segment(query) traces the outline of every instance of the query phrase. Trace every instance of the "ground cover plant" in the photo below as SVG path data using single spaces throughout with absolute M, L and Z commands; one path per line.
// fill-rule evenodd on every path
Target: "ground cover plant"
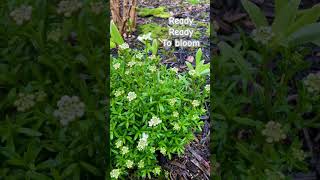
M 91 1 L 69 0 L 58 1 L 34 0 L 23 1 L 14 0 L 0 2 L 0 107 L 0 179 L 30 179 L 34 180 L 57 179 L 89 179 L 104 178 L 106 153 L 105 152 L 105 103 L 106 47 L 105 42 L 107 25 L 105 13 L 106 9 L 104 1 Z
M 123 42 L 122 38 L 113 23 L 111 23 L 111 38 L 123 44 L 118 44 L 118 50 L 117 54 L 111 56 L 111 108 L 110 129 L 112 168 L 110 174 L 113 179 L 128 177 L 133 179 L 142 178 L 156 178 L 160 175 L 167 175 L 160 165 L 159 160 L 161 156 L 171 159 L 176 154 L 181 155 L 184 153 L 186 145 L 190 143 L 194 138 L 194 133 L 201 130 L 203 126 L 203 121 L 199 118 L 206 113 L 204 102 L 208 100 L 210 88 L 210 86 L 206 84 L 206 80 L 209 73 L 209 64 L 204 64 L 201 48 L 198 50 L 196 56 L 196 66 L 194 67 L 189 63 L 190 72 L 178 73 L 179 68 L 168 68 L 164 65 L 159 63 L 161 57 L 157 55 L 159 43 L 157 39 L 152 39 L 151 34 L 141 35 L 138 38 L 145 47 L 141 50 L 130 48 L 128 44 Z
M 241 0 L 242 4 L 255 26 L 254 30 L 248 33 L 242 30 L 238 39 L 232 38 L 218 43 L 219 53 L 213 60 L 215 82 L 212 86 L 214 99 L 213 126 L 212 146 L 215 153 L 212 157 L 214 178 L 223 179 L 292 179 L 296 172 L 308 173 L 313 171 L 318 157 L 319 149 L 311 143 L 317 140 L 316 136 L 319 135 L 319 119 L 320 115 L 319 106 L 319 63 L 305 60 L 317 45 L 320 35 L 318 19 L 320 15 L 319 5 L 303 10 L 299 9 L 300 0 L 282 1 L 275 1 L 275 14 L 273 19 L 267 19 L 258 6 L 247 0 Z M 315 139 L 310 138 L 315 131 Z M 316 174 L 311 178 L 318 178 Z

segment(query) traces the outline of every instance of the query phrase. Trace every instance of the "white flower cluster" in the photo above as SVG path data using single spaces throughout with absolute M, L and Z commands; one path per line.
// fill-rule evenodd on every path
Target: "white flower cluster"
M 72 14 L 73 13 L 79 10 L 82 6 L 82 2 L 78 0 L 62 0 L 64 1 L 60 1 L 59 5 L 58 3 L 58 8 L 57 10 L 58 14 L 62 14 L 66 17 L 70 17 Z
M 79 97 L 75 96 L 69 97 L 71 96 L 64 95 L 66 96 L 62 96 L 60 100 L 57 102 L 58 110 L 57 108 L 54 112 L 54 116 L 60 119 L 60 123 L 65 126 L 69 124 L 70 122 L 75 120 L 77 118 L 83 117 L 85 109 L 85 105 L 84 103 L 80 101 Z
M 141 60 L 143 58 L 143 54 L 141 53 L 139 53 L 135 55 L 136 58 Z
M 113 65 L 114 69 L 116 69 L 116 70 L 120 68 L 120 63 L 117 63 Z
M 161 119 L 155 116 L 154 116 L 150 119 L 149 123 L 148 121 L 150 127 L 155 126 L 156 126 L 162 122 L 162 120 L 159 120 Z
M 260 27 L 254 30 L 253 29 L 252 36 L 253 34 L 253 39 L 257 42 L 259 42 L 263 44 L 267 44 L 273 37 L 274 35 L 272 31 L 271 27 L 267 26 L 268 27 Z
M 210 84 L 209 84 L 205 86 L 205 90 L 208 92 L 210 92 Z
M 14 103 L 14 104 L 17 108 L 18 111 L 23 112 L 31 108 L 35 105 L 35 97 L 36 99 L 35 95 L 31 94 L 18 93 L 20 94 L 18 94 L 18 98 Z
M 172 106 L 174 106 L 177 101 L 176 98 L 173 98 L 169 100 L 169 104 Z
M 137 98 L 135 97 L 137 97 L 135 92 L 129 92 L 127 96 L 127 99 L 131 102 L 133 100 Z
M 124 155 L 128 153 L 129 152 L 129 148 L 127 146 L 123 146 L 121 149 L 121 154 Z
M 124 95 L 124 91 L 122 90 L 117 90 L 117 92 L 116 90 L 114 94 L 116 98 L 117 97 L 118 97 L 122 95 L 123 93 Z
M 173 112 L 173 117 L 178 117 L 179 115 L 180 114 L 176 111 Z
M 119 48 L 122 50 L 129 49 L 130 48 L 128 43 L 124 43 L 120 45 L 119 44 Z
M 50 32 L 49 32 L 48 36 L 48 40 L 53 40 L 51 41 L 58 42 L 59 41 L 62 35 L 61 30 L 59 29 L 55 29 L 57 30 L 54 30 Z
M 148 40 L 152 41 L 151 34 L 152 33 L 147 33 L 149 34 L 145 34 L 141 36 L 137 36 L 139 37 L 137 39 L 142 42 L 144 42 Z
M 200 102 L 197 100 L 193 100 L 192 103 L 193 106 L 196 107 L 200 105 Z
M 138 164 L 138 168 L 144 168 L 144 161 L 142 160 L 140 160 Z
M 174 71 L 172 72 L 178 73 L 179 69 L 175 67 L 174 67 L 170 69 L 172 70 L 170 71 Z
M 115 145 L 116 145 L 117 148 L 120 148 L 123 144 L 124 143 L 120 140 L 118 140 Z
M 161 169 L 158 165 L 158 167 L 155 167 L 153 171 L 154 174 L 159 175 L 160 175 L 161 171 Z
M 146 145 L 147 147 L 148 142 L 147 141 L 149 136 L 148 135 L 148 134 L 143 133 L 142 135 L 142 139 L 141 137 L 138 143 L 137 149 L 140 151 L 144 149 L 145 149 Z
M 110 176 L 113 178 L 118 179 L 121 173 L 121 170 L 119 169 L 114 169 L 110 172 Z
M 196 71 L 195 70 L 191 70 L 190 69 L 189 74 L 194 77 L 195 75 L 196 77 Z
M 156 66 L 152 65 L 154 66 L 150 66 L 149 69 L 151 72 L 155 72 L 157 70 Z
M 174 123 L 173 125 L 173 129 L 177 131 L 179 131 L 181 128 L 179 124 L 178 123 Z
M 18 8 L 17 8 L 10 13 L 10 16 L 13 18 L 17 25 L 21 25 L 25 22 L 29 21 L 31 19 L 32 11 L 32 7 L 30 6 L 24 5 L 22 5 Z
M 265 129 L 262 130 L 262 134 L 267 137 L 266 140 L 268 143 L 277 142 L 281 140 L 286 138 L 286 136 L 281 128 L 281 124 L 277 122 L 271 121 L 270 121 L 265 125 Z
M 133 167 L 134 162 L 131 160 L 127 160 L 126 163 L 127 168 L 129 168 L 129 169 Z
M 103 2 L 92 2 L 90 3 L 92 12 L 93 12 L 97 15 L 103 12 L 105 6 Z
M 316 73 L 312 73 L 307 76 L 303 81 L 303 82 L 307 89 L 310 93 L 315 94 L 320 93 L 320 72 Z
M 33 94 L 28 94 L 20 93 L 19 92 L 18 97 L 15 101 L 14 104 L 17 108 L 18 111 L 23 112 L 31 108 L 38 102 L 44 101 L 47 96 L 47 94 L 43 91 L 39 91 Z
M 137 63 L 134 61 L 130 61 L 127 65 L 127 66 L 132 67 Z

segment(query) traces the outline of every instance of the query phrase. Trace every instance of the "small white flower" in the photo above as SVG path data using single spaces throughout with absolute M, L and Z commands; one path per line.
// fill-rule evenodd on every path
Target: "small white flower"
M 142 59 L 143 58 L 143 54 L 141 53 L 139 53 L 134 56 L 138 59 Z
M 121 173 L 121 170 L 119 169 L 114 169 L 110 172 L 110 176 L 113 178 L 118 179 Z
M 127 146 L 123 146 L 121 149 L 121 154 L 124 155 L 128 153 L 129 152 L 129 148 Z
M 173 117 L 178 117 L 179 115 L 180 114 L 176 111 L 173 112 Z
M 61 30 L 59 29 L 55 29 L 57 30 L 50 31 L 48 34 L 48 40 L 55 41 L 53 42 L 58 42 L 60 39 L 62 35 Z
M 145 34 L 141 36 L 140 37 L 139 35 L 137 39 L 142 42 L 144 43 L 144 42 L 148 40 L 152 41 L 151 34 L 152 33 L 147 33 L 149 34 Z
M 151 72 L 155 72 L 157 70 L 156 66 L 150 66 L 149 69 Z
M 208 92 L 210 92 L 210 84 L 209 84 L 205 86 L 205 90 Z
M 169 104 L 172 106 L 174 106 L 177 100 L 175 99 L 177 98 L 173 98 L 169 100 Z
M 130 61 L 127 66 L 132 67 L 137 63 L 134 61 Z
M 74 11 L 75 12 L 78 11 L 82 6 L 82 2 L 81 2 L 78 0 L 64 0 L 59 3 L 58 8 L 57 10 L 58 14 L 62 14 L 66 17 L 70 17 Z
M 130 74 L 130 72 L 131 71 L 127 70 L 125 72 L 126 75 Z
M 124 95 L 124 91 L 122 90 L 117 90 L 117 92 L 116 90 L 114 94 L 116 98 L 117 97 L 118 97 L 122 95 L 123 93 Z
M 140 160 L 138 164 L 139 169 L 140 168 L 144 168 L 144 161 L 142 160 Z
M 129 169 L 133 167 L 133 163 L 134 164 L 132 160 L 127 160 L 126 163 L 127 168 L 129 168 Z
M 196 71 L 194 70 L 190 70 L 189 73 L 191 76 L 195 76 L 196 75 Z
M 145 148 L 147 145 L 148 134 L 143 133 L 142 138 L 140 138 L 138 144 L 137 149 L 140 151 L 144 149 L 145 149 Z
M 193 100 L 192 103 L 193 106 L 196 107 L 200 105 L 200 102 L 197 100 Z
M 174 123 L 173 127 L 174 125 L 173 129 L 177 131 L 179 131 L 181 128 L 179 124 L 178 123 Z
M 160 148 L 160 153 L 164 155 L 166 154 L 166 149 L 163 147 Z
M 120 63 L 117 63 L 113 65 L 114 69 L 116 69 L 116 70 L 120 68 Z
M 121 45 L 119 45 L 119 48 L 122 50 L 129 49 L 129 44 L 128 43 L 124 43 Z
M 156 126 L 162 122 L 163 121 L 159 120 L 161 119 L 155 116 L 154 116 L 150 119 L 149 123 L 148 121 L 150 127 L 155 126 Z
M 118 140 L 115 145 L 116 145 L 116 148 L 120 148 L 123 144 L 124 143 L 120 140 Z
M 207 112 L 207 110 L 203 108 L 201 108 L 201 113 L 203 113 L 203 114 Z
M 137 98 L 135 97 L 137 97 L 135 92 L 129 92 L 127 96 L 127 98 L 130 102 L 131 101 L 135 99 Z
M 54 111 L 54 116 L 55 116 L 60 119 L 60 123 L 65 126 L 69 124 L 69 122 L 73 121 L 77 118 L 83 117 L 85 109 L 85 104 L 82 102 L 80 100 L 78 96 L 72 96 L 72 97 L 65 95 L 66 96 L 62 96 L 60 100 L 57 103 L 58 109 Z
M 170 71 L 176 72 L 174 73 L 178 73 L 179 69 L 175 67 L 170 69 L 172 70 Z
M 17 25 L 21 25 L 25 22 L 30 20 L 31 18 L 32 11 L 32 7 L 30 6 L 24 5 L 22 5 L 18 8 L 17 8 L 10 13 L 10 15 L 16 23 Z
M 155 169 L 154 167 L 153 173 L 156 175 L 160 175 L 161 171 L 161 168 L 160 167 L 156 167 Z
M 155 147 L 151 147 L 150 150 L 151 153 L 155 153 L 155 149 L 156 151 Z
M 29 94 L 19 93 L 18 98 L 14 103 L 14 104 L 17 108 L 18 111 L 23 112 L 31 108 L 35 105 L 35 97 L 36 99 L 35 95 L 31 94 Z

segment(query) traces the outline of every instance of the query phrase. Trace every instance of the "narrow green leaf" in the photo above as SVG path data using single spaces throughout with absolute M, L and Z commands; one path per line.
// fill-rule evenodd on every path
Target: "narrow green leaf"
M 258 6 L 251 2 L 247 0 L 241 0 L 243 6 L 248 13 L 251 19 L 257 27 L 259 27 L 268 26 L 268 22 L 265 16 Z
M 281 34 L 285 33 L 294 20 L 297 14 L 299 5 L 301 0 L 291 0 L 285 7 L 281 8 L 281 10 L 277 16 L 276 16 L 272 25 L 273 32 L 274 32 L 277 34 Z
M 119 31 L 113 21 L 111 21 L 110 26 L 111 39 L 118 45 L 120 45 L 124 43 L 124 41 Z
M 289 37 L 289 43 L 291 46 L 295 46 L 311 42 L 317 42 L 320 36 L 320 23 L 314 23 L 305 26 L 301 28 L 297 31 L 295 32 L 290 36 Z
M 301 13 L 300 18 L 299 16 L 292 25 L 291 24 L 287 33 L 289 35 L 296 31 L 300 28 L 306 25 L 314 23 L 319 19 L 320 15 L 320 6 L 318 5 L 316 6 L 315 6 L 310 9 L 308 9 Z
M 95 167 L 90 164 L 89 164 L 85 162 L 81 161 L 80 163 L 81 167 L 82 167 L 86 170 L 97 176 L 101 175 L 100 171 Z

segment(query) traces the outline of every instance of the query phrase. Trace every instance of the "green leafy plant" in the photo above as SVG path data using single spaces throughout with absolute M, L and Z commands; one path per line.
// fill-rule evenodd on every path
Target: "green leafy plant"
M 111 57 L 111 88 L 112 92 L 111 97 L 111 121 L 110 128 L 112 167 L 111 178 L 129 177 L 135 178 L 144 177 L 156 177 L 163 173 L 159 165 L 157 156 L 161 155 L 171 159 L 174 154 L 182 155 L 184 152 L 184 147 L 194 139 L 193 133 L 202 129 L 203 122 L 199 117 L 205 114 L 204 104 L 209 94 L 208 90 L 201 90 L 205 84 L 205 73 L 199 77 L 190 76 L 186 73 L 178 73 L 178 68 L 172 68 L 168 69 L 163 65 L 159 64 L 159 58 L 156 54 L 158 46 L 156 40 L 150 45 L 149 34 L 139 38 L 146 46 L 145 50 L 141 51 L 135 50 L 128 48 L 120 48 L 116 57 Z M 201 60 L 201 49 L 197 56 L 199 63 Z M 152 52 L 151 56 L 147 55 Z
M 301 0 L 292 0 L 288 1 L 276 0 L 275 3 L 275 18 L 270 28 L 269 24 L 266 18 L 260 9 L 253 3 L 248 0 L 241 0 L 242 4 L 250 16 L 250 17 L 256 26 L 257 30 L 256 31 L 257 36 L 264 36 L 262 43 L 266 40 L 271 41 L 270 46 L 277 49 L 277 46 L 282 46 L 289 47 L 301 45 L 310 42 L 317 43 L 319 41 L 320 33 L 318 20 L 320 16 L 320 6 L 316 5 L 310 9 L 304 10 L 298 10 Z
M 197 76 L 205 76 L 209 74 L 210 74 L 210 64 L 204 64 L 204 60 L 202 60 L 202 50 L 200 49 L 199 48 L 196 54 L 196 67 L 194 68 L 190 62 L 186 62 L 186 64 L 188 67 L 191 73 L 194 72 L 194 75 Z
M 161 7 L 154 8 L 150 9 L 152 8 L 139 8 L 138 11 L 138 16 L 144 17 L 151 16 L 162 18 L 167 18 L 171 17 L 171 14 L 170 13 L 166 11 L 165 7 L 159 6 Z
M 106 94 L 105 90 L 106 58 L 105 34 L 108 28 L 104 11 L 106 11 L 105 4 L 101 1 L 57 1 L 37 0 L 35 1 L 1 1 L 0 6 L 0 91 L 1 98 L 0 103 L 0 179 L 30 179 L 35 180 L 58 179 L 99 179 L 104 178 L 106 156 L 105 149 L 105 101 Z

